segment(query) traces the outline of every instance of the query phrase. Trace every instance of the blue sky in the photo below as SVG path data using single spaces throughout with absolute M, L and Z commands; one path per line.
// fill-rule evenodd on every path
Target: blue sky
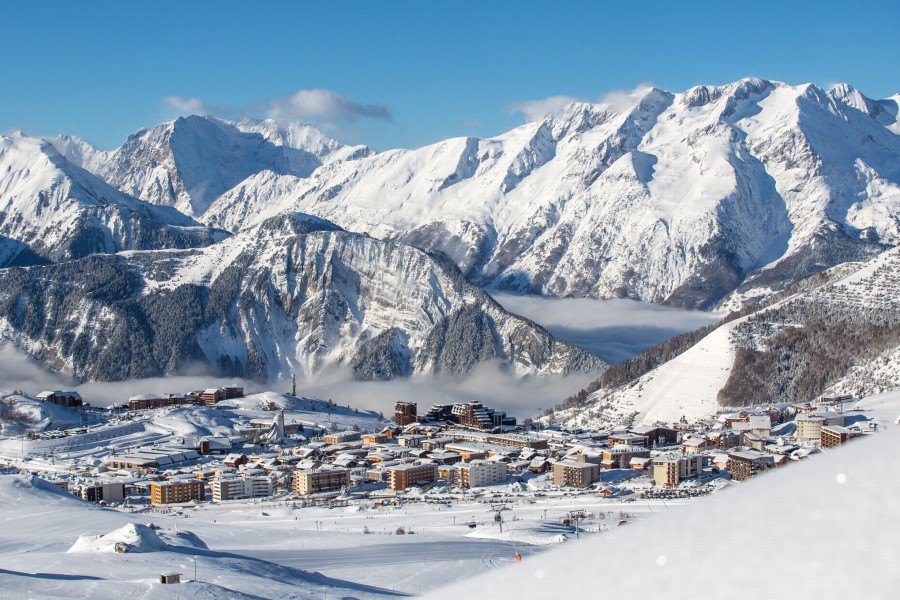
M 671 91 L 681 91 L 695 84 L 724 84 L 749 75 L 795 83 L 849 82 L 870 97 L 880 98 L 899 92 L 900 2 L 873 0 L 862 3 L 820 1 L 814 2 L 600 2 L 470 2 L 448 2 L 144 2 L 4 2 L 0 30 L 4 84 L 0 99 L 0 133 L 19 128 L 32 135 L 76 134 L 103 148 L 117 147 L 129 133 L 186 112 L 295 118 L 312 122 L 343 141 L 369 144 L 377 148 L 416 147 L 452 136 L 493 136 L 524 122 L 523 113 L 514 109 L 554 95 L 595 100 L 614 90 L 630 89 L 647 82 Z

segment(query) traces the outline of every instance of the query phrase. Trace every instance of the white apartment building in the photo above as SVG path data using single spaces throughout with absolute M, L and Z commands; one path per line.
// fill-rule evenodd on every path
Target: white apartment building
M 464 488 L 478 487 L 505 482 L 508 477 L 508 469 L 506 464 L 502 462 L 479 460 L 475 460 L 467 463 L 459 463 L 456 465 L 457 471 L 458 484 Z
M 233 476 L 217 478 L 209 483 L 214 503 L 232 499 L 268 497 L 275 493 L 275 478 L 270 476 L 249 475 L 245 476 Z

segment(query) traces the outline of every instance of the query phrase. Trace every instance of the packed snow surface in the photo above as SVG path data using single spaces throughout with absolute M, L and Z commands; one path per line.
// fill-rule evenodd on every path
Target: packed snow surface
M 425 596 L 433 599 L 477 597 L 502 598 L 574 598 L 631 595 L 693 600 L 699 597 L 746 598 L 821 598 L 828 597 L 893 598 L 900 583 L 900 572 L 895 568 L 900 556 L 895 532 L 900 531 L 900 513 L 891 509 L 900 490 L 900 471 L 891 467 L 900 450 L 900 433 L 895 426 L 886 431 L 754 479 L 686 506 L 657 511 L 653 517 L 517 563 L 501 571 L 466 580 Z M 893 411 L 900 412 L 900 395 L 893 395 Z M 709 544 L 717 545 L 711 555 Z

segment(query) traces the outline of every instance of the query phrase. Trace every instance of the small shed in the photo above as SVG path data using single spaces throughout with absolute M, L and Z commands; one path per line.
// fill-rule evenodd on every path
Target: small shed
M 180 577 L 182 573 L 170 572 L 159 573 L 160 583 L 163 584 L 174 584 L 181 583 Z

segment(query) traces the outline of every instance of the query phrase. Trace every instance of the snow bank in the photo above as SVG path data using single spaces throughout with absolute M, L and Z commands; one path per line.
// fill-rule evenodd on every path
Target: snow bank
M 105 535 L 81 535 L 67 553 L 78 553 L 101 552 L 107 553 L 120 552 L 152 552 L 169 550 L 169 546 L 158 536 L 155 530 L 146 525 L 130 523 Z
M 668 599 L 717 597 L 722 598 L 894 598 L 900 585 L 900 552 L 895 533 L 900 530 L 900 513 L 892 508 L 900 492 L 900 472 L 892 463 L 900 451 L 900 431 L 892 425 L 880 433 L 720 492 L 706 499 L 668 510 L 662 514 L 543 553 L 519 564 L 436 591 L 426 598 L 574 598 L 619 596 L 664 597 Z

